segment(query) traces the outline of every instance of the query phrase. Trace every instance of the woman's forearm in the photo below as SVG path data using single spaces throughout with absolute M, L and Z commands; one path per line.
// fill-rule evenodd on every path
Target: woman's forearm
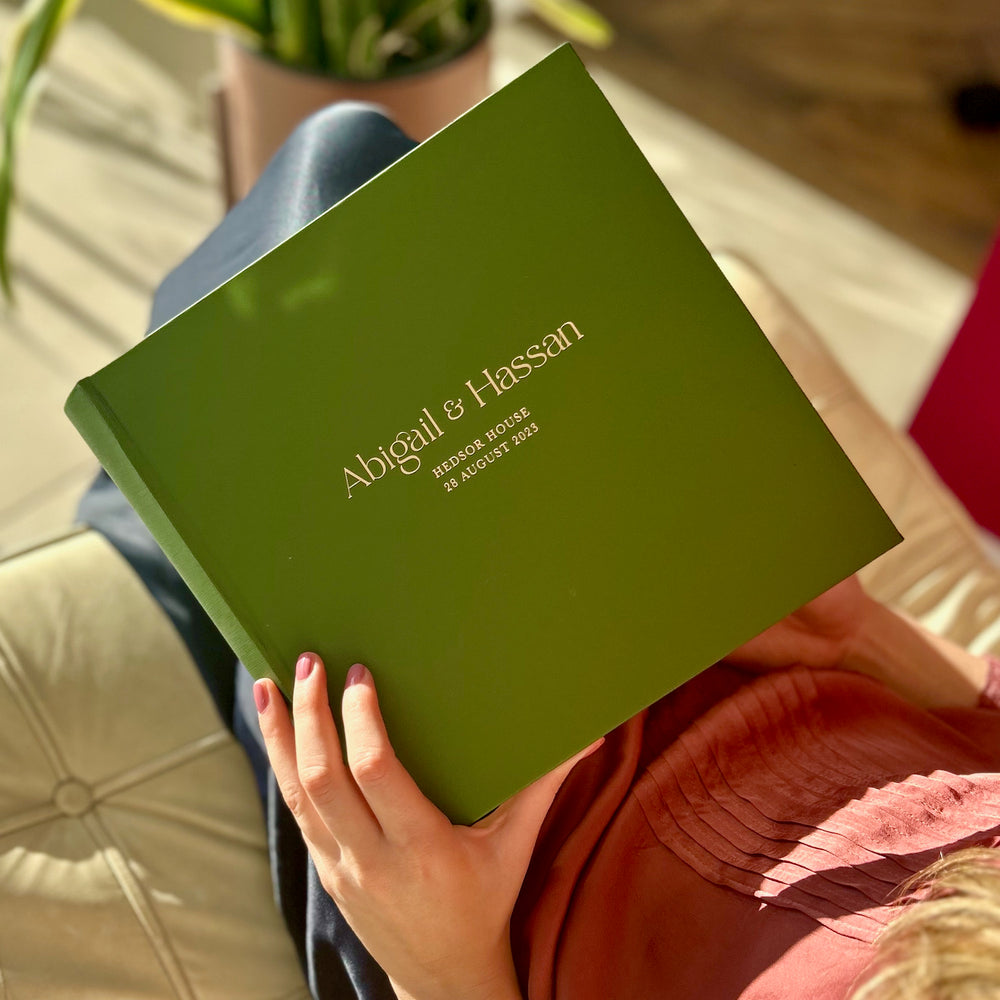
M 486 992 L 476 995 L 484 1000 L 524 1000 L 516 982 L 497 984 L 495 988 L 488 988 Z M 423 1000 L 423 998 L 410 993 L 393 983 L 393 988 L 398 1000 Z M 468 1000 L 470 994 L 464 994 L 460 997 L 455 995 L 448 1000 Z
M 930 632 L 912 619 L 873 600 L 868 600 L 860 626 L 844 657 L 843 667 L 875 677 L 909 700 L 925 708 L 975 706 L 986 682 L 987 664 L 985 660 Z

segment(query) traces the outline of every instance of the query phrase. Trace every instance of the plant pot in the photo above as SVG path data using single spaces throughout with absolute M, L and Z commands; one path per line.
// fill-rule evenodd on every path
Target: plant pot
M 397 125 L 413 139 L 421 141 L 434 133 L 490 94 L 488 35 L 452 60 L 436 66 L 387 79 L 368 81 L 350 80 L 296 70 L 249 50 L 225 35 L 219 39 L 220 80 L 219 105 L 224 177 L 228 202 L 232 204 L 248 192 L 267 163 L 297 124 L 311 113 L 337 100 L 359 100 L 381 105 Z

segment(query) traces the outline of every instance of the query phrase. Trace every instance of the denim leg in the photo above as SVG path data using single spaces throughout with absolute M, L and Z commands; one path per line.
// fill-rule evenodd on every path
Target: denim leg
M 305 120 L 289 137 L 246 197 L 234 206 L 203 243 L 166 277 L 155 294 L 149 330 L 155 330 L 288 238 L 417 145 L 373 106 L 347 101 L 329 107 Z

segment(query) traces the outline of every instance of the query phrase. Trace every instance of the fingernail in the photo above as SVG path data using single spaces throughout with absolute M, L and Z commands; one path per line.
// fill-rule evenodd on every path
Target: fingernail
M 359 663 L 353 665 L 348 672 L 345 684 L 345 688 L 364 682 L 369 675 L 369 672 L 365 666 Z
M 296 665 L 296 680 L 301 681 L 309 677 L 315 665 L 315 659 L 310 653 L 304 653 L 298 659 Z
M 268 706 L 269 698 L 269 692 L 266 684 L 262 681 L 258 680 L 253 686 L 253 696 L 258 714 L 263 713 Z

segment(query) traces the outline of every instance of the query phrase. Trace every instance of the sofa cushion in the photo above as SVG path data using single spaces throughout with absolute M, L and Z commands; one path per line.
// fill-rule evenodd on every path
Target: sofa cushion
M 242 751 L 222 723 L 181 640 L 128 565 L 98 534 L 86 530 L 0 562 L 0 889 L 0 995 L 7 1000 L 190 998 L 308 998 L 295 953 L 273 902 L 265 835 L 254 781 Z

